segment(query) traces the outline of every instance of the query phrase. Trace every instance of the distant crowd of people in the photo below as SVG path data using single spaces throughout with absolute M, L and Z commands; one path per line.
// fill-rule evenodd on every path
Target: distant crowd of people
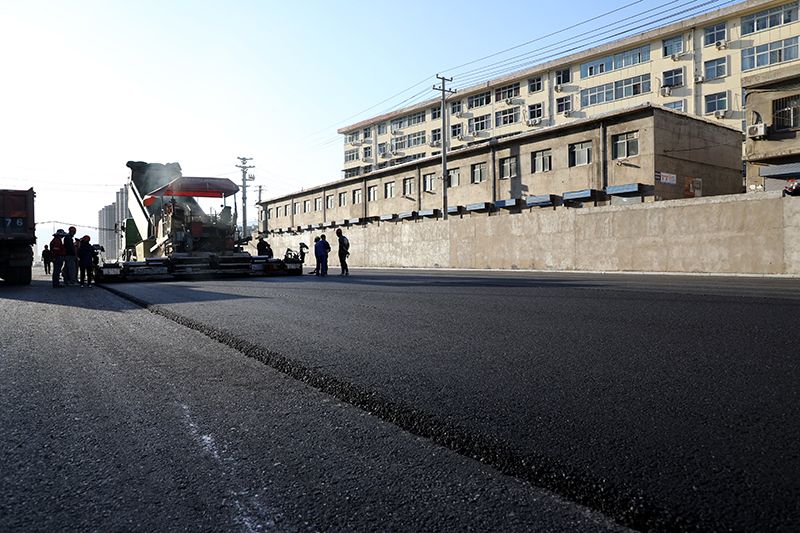
M 75 238 L 76 228 L 71 226 L 67 232 L 60 228 L 54 235 L 49 247 L 45 245 L 42 255 L 42 259 L 46 274 L 52 274 L 52 283 L 54 288 L 61 288 L 68 286 L 92 287 L 93 281 L 94 266 L 98 263 L 97 253 L 87 234 L 80 239 Z M 78 272 L 80 272 L 80 281 L 78 281 Z

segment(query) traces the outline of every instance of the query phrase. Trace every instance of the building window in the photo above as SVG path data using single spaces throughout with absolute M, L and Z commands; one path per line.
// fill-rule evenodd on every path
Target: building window
M 542 83 L 542 76 L 536 76 L 528 80 L 528 93 L 540 92 L 543 88 Z
M 487 91 L 482 93 L 468 97 L 468 102 L 467 106 L 469 110 L 470 109 L 487 105 L 491 103 L 491 91 Z
M 490 115 L 485 115 L 469 119 L 468 126 L 470 133 L 476 133 L 484 130 L 488 130 L 491 126 Z
M 542 150 L 533 152 L 531 168 L 533 173 L 537 173 L 546 172 L 551 170 L 551 149 Z
M 411 178 L 407 178 L 403 179 L 403 196 L 409 196 L 415 194 L 415 180 L 412 176 Z
M 722 42 L 726 41 L 726 23 L 722 23 L 710 27 L 704 28 L 704 45 L 707 46 L 715 45 L 718 42 Z
M 459 123 L 457 124 L 453 124 L 451 127 L 451 138 L 457 138 L 462 135 L 463 131 L 462 125 L 463 124 Z
M 793 2 L 783 6 L 766 10 L 750 15 L 745 16 L 741 18 L 741 30 L 742 36 L 781 25 L 790 23 L 798 20 L 798 2 Z
M 514 178 L 518 176 L 517 167 L 517 157 L 501 158 L 499 164 L 500 175 L 500 179 L 505 179 Z
M 345 207 L 347 204 L 347 193 L 345 192 L 340 192 L 338 196 L 339 196 L 339 207 Z
M 418 132 L 411 134 L 407 136 L 407 145 L 409 148 L 425 144 L 425 133 L 424 131 Z
M 571 95 L 569 96 L 561 97 L 556 99 L 556 112 L 559 113 L 567 112 L 571 111 Z
M 536 104 L 531 104 L 528 109 L 529 118 L 542 118 L 543 114 L 543 103 L 538 103 Z
M 520 92 L 520 83 L 515 83 L 502 87 L 495 89 L 495 101 L 499 102 L 500 101 L 518 96 L 519 96 Z
M 584 107 L 600 104 L 606 102 L 614 101 L 614 83 L 609 83 L 603 85 L 582 90 L 580 94 L 581 100 L 581 106 Z
M 612 55 L 607 57 L 598 59 L 585 63 L 581 64 L 581 77 L 584 78 L 595 76 L 604 73 L 613 69 L 613 59 Z
M 798 37 L 787 39 L 746 49 L 742 51 L 742 69 L 743 71 L 766 66 L 786 61 L 793 60 L 798 58 Z
M 776 131 L 786 130 L 800 128 L 800 94 L 788 97 L 779 99 L 773 101 L 773 126 Z
M 304 203 L 304 207 L 303 212 L 306 213 L 311 212 L 311 200 L 305 200 Z
M 434 191 L 436 187 L 435 188 L 436 182 L 436 176 L 434 173 L 430 173 L 423 176 L 423 189 L 425 192 Z
M 483 182 L 487 180 L 487 163 L 479 163 L 472 165 L 471 172 L 471 183 L 479 183 Z
M 393 133 L 400 130 L 407 124 L 407 117 L 400 117 L 402 118 L 393 119 L 390 126 L 392 134 Z
M 612 159 L 622 159 L 639 155 L 638 138 L 638 131 L 612 136 Z
M 332 195 L 327 195 L 326 198 L 326 208 L 329 209 L 333 209 L 334 207 L 334 196 Z
M 315 199 L 315 211 L 321 211 L 322 209 L 322 198 L 320 197 L 316 198 Z
M 434 142 L 441 142 L 442 138 L 441 137 L 441 129 L 439 128 L 440 129 L 435 129 L 431 131 L 431 141 Z
M 376 201 L 378 198 L 378 189 L 377 185 L 372 185 L 374 186 L 369 186 L 367 190 L 368 194 L 368 201 Z
M 495 113 L 495 123 L 496 127 L 500 127 L 506 125 L 513 124 L 519 122 L 519 107 L 513 107 L 515 108 L 506 109 L 499 111 Z
M 682 35 L 681 35 L 668 39 L 664 39 L 662 42 L 663 57 L 669 57 L 675 54 L 679 54 L 683 52 L 683 39 Z
M 394 181 L 392 181 L 384 184 L 385 199 L 386 198 L 393 198 L 395 195 L 395 185 Z
M 555 83 L 558 85 L 562 85 L 571 82 L 571 72 L 569 68 L 565 69 L 555 71 Z
M 423 123 L 425 123 L 426 119 L 426 111 L 423 110 L 408 116 L 407 119 L 407 126 L 411 126 Z
M 378 125 L 378 134 L 386 134 L 387 132 L 387 124 L 385 123 L 383 123 Z
M 391 146 L 391 151 L 394 152 L 405 149 L 406 147 L 407 137 L 405 136 L 393 137 L 390 142 Z
M 378 154 L 381 155 L 385 154 L 387 151 L 387 143 L 380 143 L 378 146 Z
M 431 109 L 431 120 L 441 119 L 441 106 L 439 106 Z
M 371 132 L 372 132 L 371 128 L 364 128 L 363 133 L 363 137 L 364 139 L 368 139 L 372 137 Z
M 669 102 L 664 104 L 664 107 L 683 112 L 684 110 L 684 101 L 682 100 L 676 100 L 678 101 Z
M 359 187 L 359 189 L 354 189 L 352 192 L 352 201 L 353 205 L 360 204 L 362 203 L 362 191 Z
M 300 214 L 301 210 L 301 206 L 300 202 L 296 202 L 292 205 L 294 205 L 294 214 Z
M 462 104 L 461 100 L 458 100 L 451 102 L 451 112 L 452 114 L 461 113 L 462 109 Z
M 448 172 L 448 187 L 454 187 L 460 185 L 460 169 L 450 169 Z
M 591 164 L 592 146 L 591 141 L 569 145 L 569 166 L 572 167 Z
M 355 148 L 357 149 L 349 150 L 345 151 L 345 163 L 354 161 L 358 159 L 358 157 L 359 149 Z
M 358 132 L 354 132 L 346 135 L 345 140 L 345 144 L 357 142 L 359 139 L 359 134 Z
M 705 96 L 705 113 L 708 114 L 713 113 L 716 111 L 723 111 L 727 109 L 727 92 L 722 92 Z
M 705 78 L 708 79 L 723 77 L 726 75 L 726 58 L 721 58 L 704 62 Z
M 635 65 L 641 63 L 646 62 L 650 60 L 650 45 L 645 45 L 645 46 L 614 55 L 614 68 L 619 69 Z
M 615 82 L 615 100 L 638 95 L 650 92 L 650 74 L 643 74 L 645 75 L 638 76 Z
M 273 217 L 273 209 L 271 208 L 270 207 L 267 211 L 267 219 L 272 219 Z
M 670 87 L 678 87 L 683 85 L 683 68 L 682 68 L 672 70 L 663 72 L 663 85 Z
M 363 148 L 363 158 L 366 158 L 364 159 L 371 157 L 372 153 L 372 148 L 371 146 L 367 146 Z

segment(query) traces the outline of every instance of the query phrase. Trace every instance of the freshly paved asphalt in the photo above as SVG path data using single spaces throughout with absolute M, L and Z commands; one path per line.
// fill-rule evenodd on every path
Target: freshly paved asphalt
M 435 272 L 356 270 L 351 277 L 298 277 L 126 284 L 113 287 L 137 301 L 288 373 L 394 424 L 606 514 L 637 530 L 771 531 L 800 529 L 800 417 L 798 352 L 800 329 L 795 325 L 800 309 L 800 283 L 797 279 L 497 272 Z
M 29 287 L 0 287 L 0 531 L 42 532 L 63 531 L 553 531 L 626 531 L 605 516 L 413 434 L 274 369 L 208 336 L 216 330 L 194 331 L 99 288 L 54 290 L 40 274 Z M 215 304 L 251 301 L 226 295 L 225 290 L 241 291 L 268 287 L 261 281 L 228 280 L 197 283 L 117 285 L 116 290 L 171 292 L 168 300 L 184 301 L 184 295 L 204 308 L 203 316 L 211 325 L 229 320 L 231 308 Z M 257 316 L 257 333 L 268 320 L 276 327 L 287 318 Z M 275 329 L 268 347 L 283 346 L 281 333 Z M 304 279 L 280 280 L 301 291 Z M 256 310 L 247 306 L 234 312 L 241 317 Z M 243 339 L 255 332 L 240 323 Z

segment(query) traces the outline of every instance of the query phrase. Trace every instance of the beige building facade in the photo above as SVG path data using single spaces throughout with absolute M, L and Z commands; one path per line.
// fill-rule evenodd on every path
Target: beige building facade
M 647 102 L 655 103 L 696 116 L 708 117 L 744 131 L 746 116 L 742 77 L 781 69 L 798 59 L 798 2 L 774 2 L 755 0 L 736 5 L 582 52 L 474 86 L 449 96 L 443 110 L 440 101 L 435 99 L 385 115 L 373 118 L 339 130 L 344 137 L 344 176 L 353 177 L 438 153 L 445 142 L 451 151 L 488 139 L 559 125 Z

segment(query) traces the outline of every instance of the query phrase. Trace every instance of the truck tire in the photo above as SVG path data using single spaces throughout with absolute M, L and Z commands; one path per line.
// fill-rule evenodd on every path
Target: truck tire
M 32 267 L 9 267 L 7 273 L 6 282 L 10 285 L 30 285 L 32 278 Z

